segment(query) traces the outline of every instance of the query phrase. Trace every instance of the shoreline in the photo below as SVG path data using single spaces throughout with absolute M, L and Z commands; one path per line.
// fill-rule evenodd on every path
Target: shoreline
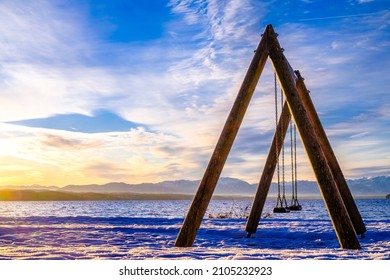
M 11 190 L 0 190 L 0 201 L 115 201 L 148 200 L 193 200 L 194 194 L 163 193 L 107 193 L 85 192 L 66 192 L 42 190 Z M 231 194 L 217 194 L 212 197 L 213 200 L 253 200 L 253 196 L 249 195 Z M 382 199 L 386 200 L 386 195 L 380 196 L 381 195 L 363 196 L 356 195 L 353 199 Z M 298 200 L 321 199 L 323 198 L 317 195 L 301 195 Z M 275 195 L 269 195 L 268 198 L 272 199 L 276 199 Z

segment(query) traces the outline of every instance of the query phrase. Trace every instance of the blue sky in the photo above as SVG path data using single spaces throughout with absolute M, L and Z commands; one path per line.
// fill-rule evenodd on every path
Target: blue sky
M 300 70 L 346 177 L 355 178 L 390 174 L 390 101 L 388 72 L 390 59 L 389 44 L 389 1 L 352 0 L 335 2 L 310 0 L 292 1 L 227 0 L 117 1 L 102 0 L 96 1 L 32 1 L 2 0 L 0 4 L 0 156 L 0 185 L 26 184 L 59 185 L 122 181 L 132 183 L 201 178 L 265 26 L 271 23 L 279 34 L 279 40 L 292 67 Z M 273 79 L 272 65 L 268 61 L 222 175 L 240 178 L 252 183 L 258 181 L 274 130 Z M 304 151 L 299 144 L 299 179 L 314 179 Z

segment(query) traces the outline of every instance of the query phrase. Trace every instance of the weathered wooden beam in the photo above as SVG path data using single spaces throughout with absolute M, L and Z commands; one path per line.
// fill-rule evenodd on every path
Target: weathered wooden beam
M 299 71 L 295 71 L 297 78 L 296 87 L 297 85 L 298 92 L 306 109 L 315 131 L 318 136 L 318 139 L 327 161 L 339 191 L 352 222 L 356 233 L 362 235 L 366 232 L 366 228 L 346 181 L 340 166 L 334 153 L 324 129 L 321 123 L 303 79 Z
M 267 36 L 263 36 L 261 39 L 245 77 L 232 108 L 226 122 L 202 179 L 177 238 L 175 244 L 178 247 L 190 247 L 193 243 L 219 178 L 244 116 L 268 57 L 268 49 Z M 266 27 L 264 34 L 268 32 L 270 25 Z
M 256 232 L 270 187 L 280 152 L 282 148 L 282 144 L 285 138 L 291 118 L 290 110 L 286 102 L 285 102 L 278 122 L 268 154 L 264 167 L 252 205 L 250 214 L 247 221 L 246 228 L 249 238 L 251 234 Z
M 337 187 L 318 140 L 318 136 L 315 131 L 309 117 L 305 107 L 298 93 L 296 85 L 295 75 L 292 75 L 287 59 L 283 56 L 283 51 L 280 46 L 272 27 L 270 27 L 268 31 L 269 55 L 274 67 L 290 108 L 291 113 L 294 119 L 300 135 L 301 139 L 314 171 L 320 189 L 326 205 L 338 239 L 341 247 L 348 249 L 360 249 L 360 245 L 356 236 L 351 220 Z

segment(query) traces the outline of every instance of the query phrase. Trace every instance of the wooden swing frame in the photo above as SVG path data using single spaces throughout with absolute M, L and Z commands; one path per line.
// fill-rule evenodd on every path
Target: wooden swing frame
M 277 162 L 277 156 L 280 152 L 281 145 L 276 146 L 276 139 L 280 144 L 284 139 L 292 116 L 312 167 L 341 248 L 348 249 L 361 249 L 360 245 L 356 234 L 364 235 L 366 228 L 329 142 L 299 71 L 293 71 L 280 46 L 272 25 L 267 25 L 261 39 L 221 134 L 180 231 L 175 243 L 176 247 L 191 247 L 193 243 L 231 148 L 268 57 L 272 63 L 285 97 L 285 102 L 276 129 L 279 133 L 275 132 L 255 196 L 249 217 L 246 226 L 248 237 L 257 230 L 260 218 L 271 183 Z

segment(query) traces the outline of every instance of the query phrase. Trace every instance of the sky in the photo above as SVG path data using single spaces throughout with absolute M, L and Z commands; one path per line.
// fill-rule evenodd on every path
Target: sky
M 291 66 L 301 73 L 345 176 L 350 179 L 375 176 L 390 175 L 390 95 L 389 88 L 390 50 L 390 1 L 381 0 L 353 0 L 328 2 L 324 0 L 279 1 L 243 0 L 155 0 L 151 1 L 89 0 L 58 0 L 46 1 L 0 0 L 0 185 L 36 185 L 101 184 L 114 181 L 132 183 L 185 179 L 194 180 L 201 179 L 266 24 L 271 24 L 279 35 L 278 39 Z M 275 128 L 273 68 L 268 60 L 221 176 L 238 178 L 254 184 L 259 180 Z M 298 176 L 300 180 L 313 180 L 314 176 L 302 145 L 298 142 Z M 286 144 L 286 163 L 290 162 L 288 138 Z M 290 177 L 287 163 L 286 176 Z

